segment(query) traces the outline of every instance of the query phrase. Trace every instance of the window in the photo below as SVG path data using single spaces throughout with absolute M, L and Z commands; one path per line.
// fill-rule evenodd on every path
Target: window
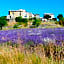
M 11 20 L 11 15 L 10 18 Z
M 21 16 L 21 12 L 20 11 L 19 16 Z
M 24 17 L 27 17 L 27 15 L 26 13 Z
M 14 13 L 13 11 L 13 15 L 14 17 Z

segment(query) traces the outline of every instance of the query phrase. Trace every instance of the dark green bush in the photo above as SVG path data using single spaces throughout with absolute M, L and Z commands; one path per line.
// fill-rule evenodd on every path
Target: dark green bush
M 2 16 L 1 18 L 0 16 L 0 28 L 2 31 L 2 27 L 7 25 L 6 17 Z
M 12 27 L 14 28 L 18 28 L 18 25 L 16 24 Z
M 41 23 L 40 19 L 36 19 L 34 20 L 32 25 L 36 26 L 37 28 Z

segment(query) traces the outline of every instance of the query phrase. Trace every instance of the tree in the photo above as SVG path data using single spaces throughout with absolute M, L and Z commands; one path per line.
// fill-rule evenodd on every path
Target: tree
M 21 24 L 22 20 L 22 17 L 20 16 L 15 18 L 16 22 L 20 22 Z
M 27 23 L 29 21 L 25 18 L 23 18 L 22 21 L 23 23 Z
M 64 24 L 63 16 L 64 15 L 60 14 L 56 17 L 59 19 L 59 24 L 62 25 Z
M 24 24 L 26 27 L 28 20 L 25 18 L 23 18 L 20 16 L 15 18 L 16 22 L 19 22 L 19 24 Z
M 60 20 L 58 21 L 62 20 L 63 16 L 64 15 L 60 14 L 56 17 Z
M 34 20 L 32 25 L 36 26 L 37 28 L 41 23 L 40 19 L 36 19 Z
M 22 22 L 26 27 L 27 25 L 28 19 L 24 18 L 23 17 Z
M 62 24 L 64 27 L 64 18 L 62 18 Z
M 5 16 L 1 16 L 3 17 L 0 17 L 0 28 L 2 31 L 2 27 L 6 25 L 7 25 L 6 17 Z
M 50 15 L 46 15 L 45 14 L 44 18 L 48 19 L 52 17 Z
M 36 17 L 34 17 L 33 20 L 36 20 Z

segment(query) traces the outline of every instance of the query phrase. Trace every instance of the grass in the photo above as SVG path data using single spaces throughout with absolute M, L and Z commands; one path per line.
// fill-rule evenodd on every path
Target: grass
M 0 64 L 62 64 L 63 63 L 64 64 L 64 62 L 63 58 L 64 60 L 63 55 L 60 57 L 59 58 L 59 54 L 61 54 L 60 52 L 62 51 L 63 54 L 63 52 L 62 49 L 63 51 L 63 46 L 60 46 L 52 44 L 45 45 L 45 46 L 41 44 L 32 46 L 27 45 L 27 48 L 24 47 L 26 46 L 21 46 L 23 45 L 16 47 L 16 45 L 12 46 L 12 45 L 5 44 L 1 44 L 0 47 Z M 54 52 L 55 52 L 55 53 L 54 54 Z
M 60 28 L 64 27 L 58 24 L 55 24 L 55 21 L 49 21 L 47 22 L 42 22 L 41 26 L 42 25 L 48 25 L 43 27 L 41 28 Z

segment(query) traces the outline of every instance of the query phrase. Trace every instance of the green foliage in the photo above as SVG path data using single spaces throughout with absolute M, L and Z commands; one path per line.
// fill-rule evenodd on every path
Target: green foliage
M 36 20 L 36 17 L 34 17 L 33 20 Z
M 52 17 L 50 15 L 46 15 L 45 14 L 44 18 L 48 19 Z
M 5 20 L 6 20 L 6 16 L 2 16 L 1 18 L 0 16 L 0 19 Z
M 64 26 L 64 19 L 62 14 L 60 14 L 56 17 L 59 19 L 59 24 L 63 26 Z
M 28 24 L 27 25 L 28 19 L 24 18 L 23 17 L 22 22 L 24 24 L 25 28 Z
M 55 24 L 59 24 L 59 21 L 56 21 Z
M 28 19 L 20 17 L 16 17 L 15 19 L 17 23 L 18 22 L 19 25 L 24 24 L 24 26 L 27 26 Z
M 62 21 L 61 19 L 59 23 L 63 26 L 64 26 L 64 18 L 62 18 Z
M 16 22 L 22 22 L 22 17 L 20 16 L 15 18 Z
M 12 27 L 14 28 L 18 28 L 18 25 L 16 24 Z
M 37 28 L 41 23 L 40 19 L 36 19 L 34 20 L 32 25 L 35 25 Z
M 60 20 L 58 21 L 62 20 L 63 16 L 64 15 L 60 14 L 56 17 Z
M 27 23 L 29 21 L 25 18 L 23 18 L 20 16 L 21 17 L 17 17 L 15 18 L 16 22 Z
M 27 23 L 28 21 L 28 19 L 24 18 L 22 20 L 23 23 Z
M 2 31 L 2 27 L 7 25 L 6 17 L 2 16 L 4 17 L 0 17 L 0 28 Z
M 29 19 L 31 22 L 33 18 L 29 18 Z

